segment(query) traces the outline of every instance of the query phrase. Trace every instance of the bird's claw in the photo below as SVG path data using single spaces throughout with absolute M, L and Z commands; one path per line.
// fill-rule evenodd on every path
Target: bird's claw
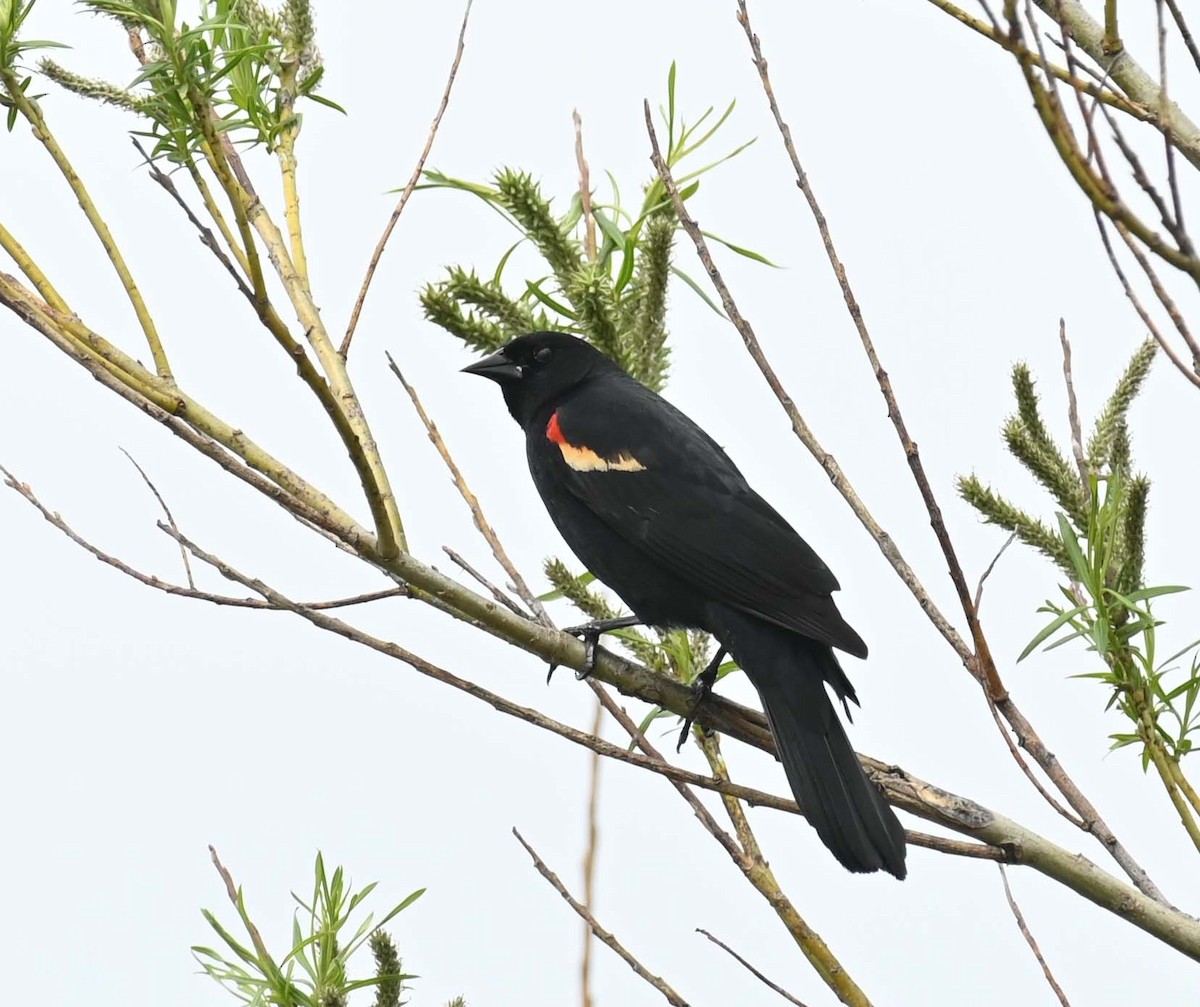
M 692 725 L 702 703 L 711 693 L 716 680 L 721 663 L 726 653 L 725 648 L 720 648 L 717 653 L 702 673 L 696 677 L 691 686 L 693 698 L 689 711 L 685 718 L 677 743 L 676 752 L 680 752 L 689 735 Z
M 576 626 L 564 628 L 562 632 L 579 638 L 585 647 L 585 659 L 583 664 L 575 673 L 576 680 L 585 680 L 595 671 L 599 637 L 606 632 L 639 624 L 636 617 L 622 617 L 616 619 L 594 620 Z M 552 663 L 547 674 L 548 685 L 559 663 Z

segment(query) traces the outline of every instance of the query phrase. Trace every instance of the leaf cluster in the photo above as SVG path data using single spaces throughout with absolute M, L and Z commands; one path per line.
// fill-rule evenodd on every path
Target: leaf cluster
M 1200 668 L 1194 659 L 1184 680 L 1170 685 L 1166 678 L 1178 672 L 1176 661 L 1200 645 L 1200 639 L 1162 661 L 1157 656 L 1157 628 L 1163 624 L 1152 613 L 1151 600 L 1188 589 L 1181 586 L 1146 586 L 1144 582 L 1145 528 L 1150 482 L 1146 475 L 1134 472 L 1127 413 L 1142 386 L 1156 354 L 1157 344 L 1150 338 L 1137 349 L 1095 421 L 1087 443 L 1076 445 L 1074 464 L 1053 440 L 1042 417 L 1033 379 L 1024 363 L 1012 369 L 1017 412 L 1004 423 L 1003 434 L 1007 447 L 1059 506 L 1053 528 L 1015 505 L 973 476 L 959 478 L 959 492 L 988 522 L 999 525 L 1051 559 L 1066 576 L 1059 601 L 1048 601 L 1038 610 L 1053 617 L 1028 644 L 1018 659 L 1022 660 L 1045 644 L 1048 651 L 1080 639 L 1103 661 L 1103 669 L 1077 677 L 1097 679 L 1110 688 L 1107 708 L 1117 707 L 1133 725 L 1133 731 L 1111 734 L 1114 749 L 1140 741 L 1145 765 L 1158 745 L 1175 760 L 1192 749 L 1191 733 L 1200 728 Z
M 672 275 L 682 280 L 720 314 L 708 295 L 672 262 L 672 248 L 678 225 L 669 199 L 657 175 L 643 187 L 641 201 L 634 209 L 624 205 L 616 178 L 606 171 L 612 194 L 608 202 L 594 201 L 591 192 L 587 208 L 581 192 L 572 194 L 565 212 L 559 215 L 537 181 L 529 173 L 505 167 L 484 184 L 429 170 L 423 188 L 445 188 L 473 194 L 496 212 L 521 235 L 485 279 L 474 270 L 452 265 L 444 279 L 425 285 L 420 296 L 427 317 L 475 350 L 492 352 L 519 334 L 549 328 L 573 332 L 587 339 L 649 387 L 660 391 L 666 381 L 669 358 L 666 322 L 667 288 Z M 660 110 L 668 131 L 668 163 L 674 168 L 710 143 L 734 111 L 734 101 L 714 120 L 712 106 L 690 125 L 679 116 L 676 103 L 676 70 L 673 63 L 668 78 L 666 107 Z M 519 280 L 517 293 L 509 293 L 504 284 L 506 268 L 514 252 L 528 242 L 538 253 L 549 272 Z M 677 175 L 684 200 L 696 195 L 703 175 L 743 151 L 752 140 L 703 165 Z M 738 254 L 769 264 L 759 253 L 724 242 Z M 597 231 L 596 252 L 592 255 L 585 237 L 591 224 Z
M 313 890 L 308 900 L 292 893 L 297 906 L 292 923 L 292 947 L 279 962 L 269 952 L 247 910 L 242 889 L 237 890 L 237 913 L 248 938 L 237 938 L 211 911 L 203 910 L 204 917 L 223 943 L 223 950 L 197 945 L 191 950 L 205 972 L 243 1003 L 255 1007 L 346 1007 L 351 992 L 372 987 L 375 991 L 374 1007 L 400 1007 L 407 980 L 416 978 L 403 972 L 394 943 L 383 927 L 421 896 L 425 889 L 414 891 L 376 921 L 374 913 L 358 911 L 377 886 L 374 882 L 355 892 L 340 866 L 328 874 L 321 854 L 316 855 Z M 351 959 L 366 944 L 375 958 L 374 975 L 351 979 Z
M 142 68 L 127 86 L 81 76 L 50 60 L 42 60 L 39 70 L 65 89 L 90 99 L 123 107 L 149 120 L 149 128 L 134 133 L 152 140 L 151 156 L 179 164 L 190 163 L 202 148 L 224 133 L 234 142 L 276 149 L 285 130 L 298 131 L 302 117 L 293 109 L 297 98 L 306 98 L 339 110 L 340 106 L 316 93 L 325 72 L 315 45 L 310 0 L 286 0 L 277 12 L 254 0 L 202 0 L 197 24 L 179 19 L 176 0 L 80 0 L 84 8 L 117 21 L 139 40 Z

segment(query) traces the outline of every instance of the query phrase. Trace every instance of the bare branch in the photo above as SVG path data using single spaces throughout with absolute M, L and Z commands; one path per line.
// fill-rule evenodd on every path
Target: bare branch
M 775 992 L 797 1007 L 807 1007 L 803 1002 L 773 982 L 726 944 L 714 936 L 708 931 L 698 927 L 696 931 L 721 948 L 737 961 L 759 980 Z
M 1059 333 L 1063 359 L 1063 371 L 1068 401 L 1068 417 L 1072 449 L 1083 490 L 1087 492 L 1089 485 L 1089 469 L 1084 453 L 1082 436 L 1072 371 L 1071 346 L 1066 333 L 1065 320 L 1060 317 Z
M 753 60 L 787 154 L 818 229 L 850 315 L 888 407 L 888 412 L 924 503 L 967 622 L 975 651 L 971 650 L 936 607 L 915 574 L 899 556 L 892 541 L 875 522 L 843 476 L 846 488 L 836 485 L 938 630 L 956 650 L 968 672 L 982 685 L 987 701 L 1000 710 L 1023 746 L 1031 753 L 1087 827 L 1145 893 L 1166 903 L 1163 895 L 1120 843 L 1088 799 L 1049 750 L 1007 692 L 994 661 L 956 553 L 923 466 L 916 443 L 910 438 L 887 374 L 882 367 L 834 244 L 825 218 L 797 154 L 790 131 L 780 112 L 758 37 L 751 26 L 745 0 L 738 0 L 738 18 L 751 49 Z M 680 222 L 695 244 L 697 251 L 721 297 L 723 305 L 789 416 L 799 414 L 762 355 L 753 331 L 737 310 L 696 223 L 691 219 L 658 149 L 647 104 L 646 119 L 654 152 L 654 162 L 674 203 Z M 809 432 L 807 440 L 793 419 L 793 425 L 806 447 L 829 471 L 828 456 Z
M 572 115 L 575 133 L 575 152 L 579 176 L 579 188 L 585 232 L 585 253 L 589 262 L 594 262 L 597 257 L 596 224 L 592 211 L 589 167 L 584 155 L 581 117 L 577 110 L 573 110 Z
M 1006 899 L 1017 923 L 1019 929 L 1039 964 L 1047 981 L 1060 1003 L 1061 1007 L 1071 1007 L 1067 997 L 1048 966 L 1035 939 L 1029 930 L 1022 913 L 1012 894 L 1004 864 L 998 865 L 1002 880 Z
M 240 889 L 236 885 L 231 874 L 221 862 L 214 846 L 209 845 L 210 856 L 215 867 L 224 882 L 228 896 L 231 902 L 238 911 L 251 937 L 255 950 L 263 961 L 269 961 L 271 957 L 257 928 L 248 915 L 244 913 Z
M 119 449 L 136 469 L 160 505 L 172 530 L 178 531 L 177 525 L 169 508 L 161 494 L 141 466 L 125 448 L 121 447 Z M 195 590 L 195 583 L 187 550 L 182 545 L 178 544 L 189 588 Z
M 641 978 L 660 992 L 673 1007 L 688 1007 L 687 1003 L 661 978 L 652 974 L 629 952 L 621 944 L 612 933 L 604 929 L 586 907 L 573 898 L 554 872 L 550 870 L 537 853 L 514 827 L 513 834 L 532 858 L 536 869 L 554 888 L 587 925 L 591 933 L 608 946 Z
M 483 513 L 478 499 L 470 489 L 447 447 L 436 425 L 425 411 L 415 390 L 404 377 L 390 353 L 385 353 L 389 366 L 409 396 L 430 440 L 434 445 L 449 470 L 455 486 L 470 510 L 476 527 L 490 547 L 494 557 L 508 575 L 517 594 L 541 623 L 548 626 L 554 625 L 545 609 L 508 556 L 498 537 Z
M 241 598 L 217 594 L 196 589 L 190 575 L 190 561 L 185 560 L 189 570 L 189 586 L 176 585 L 140 571 L 100 548 L 81 536 L 56 512 L 51 512 L 37 497 L 27 483 L 21 482 L 1 464 L 0 471 L 6 485 L 23 497 L 41 514 L 44 519 L 96 559 L 144 585 L 167 594 L 206 602 L 220 606 L 261 610 L 288 611 L 261 598 Z M 409 590 L 401 586 L 334 600 L 300 603 L 304 608 L 316 611 L 338 609 L 395 597 L 409 597 Z M 168 527 L 180 548 L 184 550 L 183 537 L 172 520 Z
M 447 546 L 442 546 L 443 551 L 449 558 L 482 586 L 486 588 L 496 600 L 515 614 L 525 619 L 528 615 L 504 592 L 497 586 L 486 578 L 458 553 Z
M 594 905 L 594 888 L 597 846 L 598 842 L 598 803 L 601 757 L 599 752 L 593 751 L 590 768 L 585 851 L 583 861 L 584 889 L 583 905 L 590 910 Z M 590 985 L 592 936 L 591 926 L 585 926 L 581 971 L 581 997 L 582 1007 L 593 1007 Z M 591 732 L 594 737 L 600 737 L 602 729 L 604 706 L 597 700 Z
M 251 303 L 255 303 L 255 296 L 243 279 L 241 274 L 223 250 L 212 231 L 198 218 L 183 198 L 169 175 L 161 171 L 136 138 L 132 138 L 132 142 L 148 169 L 152 180 L 163 188 L 183 211 L 189 221 L 198 230 L 201 243 L 208 248 L 232 277 L 239 290 Z
M 1138 316 L 1176 369 L 1196 387 L 1200 389 L 1200 374 L 1190 368 L 1163 334 L 1149 314 L 1134 290 L 1128 277 L 1118 260 L 1108 232 L 1105 219 L 1097 210 L 1095 217 L 1106 254 L 1127 298 L 1133 306 Z M 1132 252 L 1134 247 L 1128 240 L 1127 245 Z
M 1177 0 L 1166 0 L 1166 4 L 1197 70 L 1200 70 L 1200 50 L 1184 18 Z
M 992 573 L 1003 555 L 1016 538 L 1016 533 L 1012 532 L 1008 537 L 992 559 L 981 575 L 977 584 L 973 602 L 977 613 L 981 606 L 985 583 Z
M 465 36 L 473 0 L 468 0 L 464 12 L 458 37 L 456 50 L 439 106 L 433 120 L 424 146 L 412 173 L 374 250 L 353 308 L 346 332 L 338 351 L 344 360 L 347 356 L 371 282 L 385 248 L 406 204 L 419 181 L 450 99 L 451 93 L 464 51 Z

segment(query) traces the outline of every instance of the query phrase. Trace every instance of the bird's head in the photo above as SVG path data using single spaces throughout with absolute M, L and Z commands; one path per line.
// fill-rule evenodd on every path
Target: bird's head
M 500 384 L 510 414 L 524 427 L 530 423 L 544 408 L 555 405 L 572 389 L 595 374 L 618 367 L 609 358 L 580 338 L 565 333 L 548 331 L 533 333 L 517 337 L 496 353 L 464 368 L 464 372 L 483 376 Z

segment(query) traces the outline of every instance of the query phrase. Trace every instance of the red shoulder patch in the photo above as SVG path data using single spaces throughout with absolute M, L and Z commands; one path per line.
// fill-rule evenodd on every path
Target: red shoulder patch
M 559 445 L 563 445 L 568 443 L 560 428 L 558 419 L 557 410 L 551 416 L 546 429 L 546 434 L 549 440 Z

